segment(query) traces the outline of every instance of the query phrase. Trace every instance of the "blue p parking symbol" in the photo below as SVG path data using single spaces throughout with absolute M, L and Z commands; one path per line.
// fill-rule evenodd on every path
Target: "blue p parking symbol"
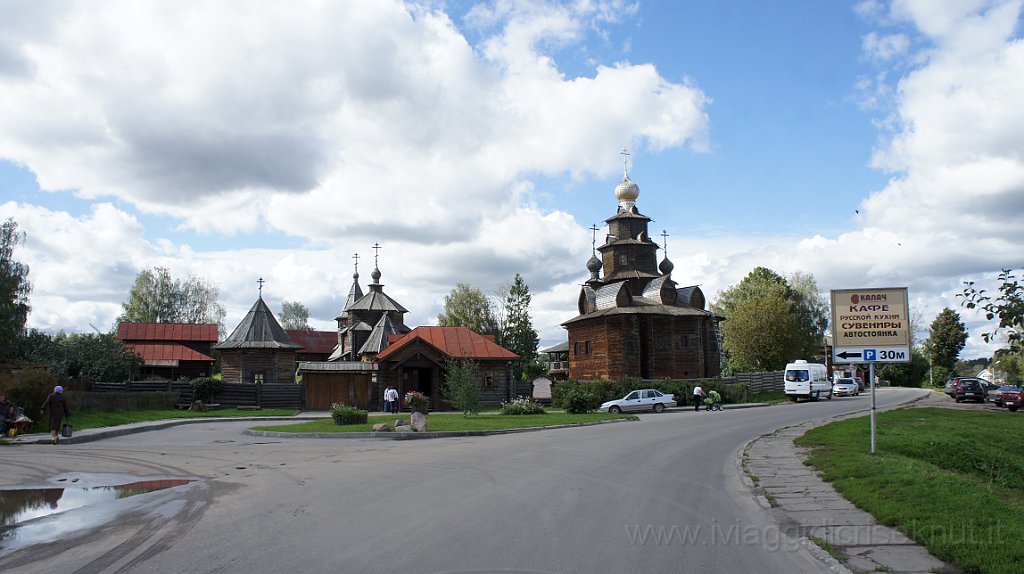
M 864 361 L 877 361 L 877 356 L 876 349 L 864 349 Z

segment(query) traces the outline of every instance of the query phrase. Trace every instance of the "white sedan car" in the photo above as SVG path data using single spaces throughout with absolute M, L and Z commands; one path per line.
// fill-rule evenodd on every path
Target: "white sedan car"
M 624 398 L 603 403 L 598 410 L 604 412 L 617 413 L 625 411 L 652 410 L 659 413 L 663 412 L 665 408 L 673 407 L 677 404 L 672 394 L 666 394 L 654 389 L 643 389 L 630 392 Z
M 854 396 L 859 395 L 860 389 L 856 380 L 852 378 L 837 378 L 833 384 L 832 393 L 835 396 Z

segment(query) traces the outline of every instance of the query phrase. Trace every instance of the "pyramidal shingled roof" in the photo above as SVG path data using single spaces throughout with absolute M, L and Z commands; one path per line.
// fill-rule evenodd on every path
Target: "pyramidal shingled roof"
M 294 342 L 280 325 L 261 296 L 228 338 L 222 342 L 217 344 L 212 348 L 221 349 L 298 349 L 303 347 Z

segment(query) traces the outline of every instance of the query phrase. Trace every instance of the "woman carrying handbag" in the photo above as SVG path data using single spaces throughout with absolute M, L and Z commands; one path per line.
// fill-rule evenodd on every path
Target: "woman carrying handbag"
M 68 407 L 67 402 L 63 394 L 63 387 L 59 386 L 54 387 L 54 392 L 47 397 L 42 406 L 41 412 L 48 412 L 48 420 L 51 437 L 53 444 L 58 444 L 62 423 L 65 417 L 70 417 L 71 413 Z

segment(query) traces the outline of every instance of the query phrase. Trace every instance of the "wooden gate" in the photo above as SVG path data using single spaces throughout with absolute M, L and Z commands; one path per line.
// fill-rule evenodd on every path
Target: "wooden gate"
M 371 374 L 366 372 L 307 372 L 302 375 L 306 390 L 306 410 L 329 410 L 332 403 L 341 403 L 365 409 L 375 410 L 380 407 L 371 404 L 370 390 L 371 384 Z

